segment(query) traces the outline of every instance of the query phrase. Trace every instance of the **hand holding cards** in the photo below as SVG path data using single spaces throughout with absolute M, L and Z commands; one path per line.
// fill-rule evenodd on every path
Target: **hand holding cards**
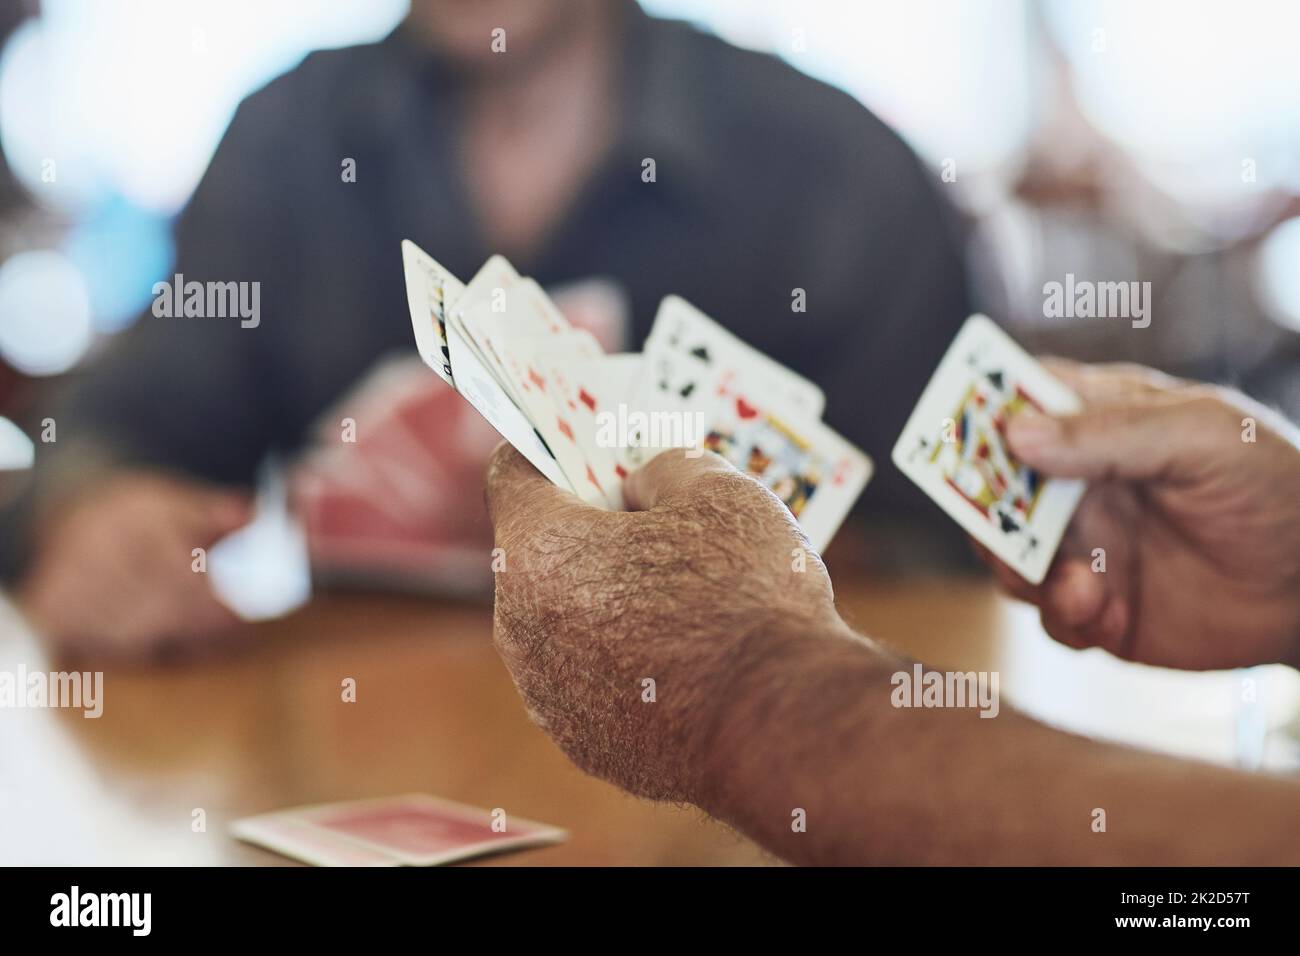
M 1073 413 L 1082 407 L 1078 397 L 1042 367 L 984 315 L 969 317 L 937 368 L 892 452 L 893 462 L 977 540 L 1034 585 L 1042 581 L 1085 488 L 1082 481 L 1047 479 L 1019 463 L 1005 445 L 1005 426 L 1009 417 L 1026 406 L 1051 414 Z
M 873 466 L 868 458 L 819 421 L 825 398 L 816 386 L 753 349 L 681 299 L 671 295 L 663 301 L 642 354 L 606 355 L 592 336 L 572 327 L 536 283 L 519 276 L 504 258 L 495 255 L 466 286 L 407 240 L 403 252 L 411 317 L 421 358 L 475 407 L 546 478 L 596 507 L 623 508 L 622 482 L 630 472 L 665 448 L 715 451 L 778 495 L 803 527 L 815 549 L 824 549 L 868 481 Z
M 411 315 L 420 354 L 547 478 L 595 506 L 623 508 L 622 481 L 664 447 L 715 451 L 779 495 L 819 551 L 828 543 L 871 476 L 871 460 L 819 421 L 826 400 L 819 387 L 750 347 L 680 297 L 664 298 L 641 354 L 606 355 L 591 336 L 571 327 L 537 284 L 519 276 L 502 257 L 492 257 L 466 287 L 408 240 L 403 246 Z M 893 462 L 974 537 L 1033 584 L 1042 581 L 1084 489 L 1079 481 L 1047 480 L 1015 459 L 1004 442 L 1005 422 L 1019 409 L 1031 406 L 1048 414 L 1078 411 L 1080 400 L 983 315 L 969 318 L 941 362 L 893 450 Z

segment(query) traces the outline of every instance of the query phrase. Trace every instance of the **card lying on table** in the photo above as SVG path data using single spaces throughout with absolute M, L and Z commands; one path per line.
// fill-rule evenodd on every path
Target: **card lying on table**
M 982 314 L 969 317 L 932 377 L 893 450 L 893 462 L 975 538 L 1032 584 L 1041 583 L 1085 487 L 1082 481 L 1046 479 L 1017 460 L 1006 446 L 1004 436 L 1007 419 L 1025 406 L 1056 415 L 1080 410 L 1081 400 Z
M 495 811 L 491 812 L 421 794 L 296 808 L 237 820 L 230 827 L 235 837 L 316 866 L 432 866 L 484 855 L 562 842 L 568 836 L 565 831 Z
M 871 459 L 820 422 L 825 397 L 817 386 L 769 358 L 675 295 L 663 299 L 642 355 L 606 355 L 592 335 L 572 327 L 538 284 L 519 275 L 502 256 L 493 256 L 465 286 L 409 240 L 402 244 L 410 312 L 420 355 L 549 480 L 596 507 L 623 509 L 622 483 L 629 473 L 666 448 L 716 450 L 779 495 L 819 551 L 827 545 L 871 476 Z

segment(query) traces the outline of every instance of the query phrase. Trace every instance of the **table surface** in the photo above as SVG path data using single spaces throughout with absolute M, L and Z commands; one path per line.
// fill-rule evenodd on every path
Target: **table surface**
M 135 864 L 279 864 L 285 859 L 230 838 L 226 825 L 237 817 L 308 803 L 421 791 L 560 826 L 572 834 L 564 844 L 481 861 L 488 865 L 743 865 L 776 863 L 746 839 L 692 810 L 640 801 L 577 771 L 528 720 L 490 641 L 490 607 L 471 603 L 357 594 L 320 596 L 288 618 L 250 626 L 243 650 L 179 665 L 105 669 L 103 717 L 89 720 L 70 710 L 0 710 L 0 863 Z M 1030 609 L 1005 601 L 980 577 L 902 581 L 836 580 L 841 611 L 857 628 L 933 665 L 1000 672 L 1004 698 L 1045 719 L 1084 732 L 1228 762 L 1240 757 L 1243 719 L 1234 694 L 1242 674 L 1176 674 L 1122 664 L 1096 652 L 1072 652 L 1047 640 Z M 1294 672 L 1256 668 L 1270 692 L 1264 714 L 1270 763 L 1285 765 L 1294 759 L 1297 690 Z M 0 631 L 0 669 L 60 669 L 12 619 Z M 342 702 L 343 679 L 356 679 L 356 703 Z M 194 810 L 203 809 L 207 827 L 194 833 Z

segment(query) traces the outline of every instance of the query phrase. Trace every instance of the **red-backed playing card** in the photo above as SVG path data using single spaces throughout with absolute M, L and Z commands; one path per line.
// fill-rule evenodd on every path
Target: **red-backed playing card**
M 316 865 L 437 865 L 485 855 L 561 842 L 568 837 L 565 831 L 508 814 L 502 809 L 488 811 L 418 793 L 397 797 L 297 808 L 236 821 L 231 828 L 236 837 Z

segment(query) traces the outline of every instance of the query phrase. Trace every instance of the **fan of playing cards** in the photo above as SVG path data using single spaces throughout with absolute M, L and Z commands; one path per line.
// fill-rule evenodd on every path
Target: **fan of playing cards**
M 664 298 L 641 354 L 605 355 L 593 336 L 570 325 L 534 280 L 522 278 L 499 256 L 490 259 L 466 287 L 409 240 L 402 245 L 411 316 L 421 356 L 546 477 L 596 506 L 622 509 L 622 480 L 661 448 L 710 449 L 762 482 L 786 504 L 818 551 L 826 546 L 873 472 L 870 459 L 820 422 L 825 397 L 817 386 L 753 349 L 678 297 Z M 1022 407 L 1063 414 L 1079 409 L 1079 399 L 983 315 L 968 319 L 934 374 L 893 451 L 893 461 L 969 533 L 1030 582 L 1041 583 L 1084 489 L 1080 481 L 1046 480 L 1018 461 L 1005 445 L 1005 422 Z
M 410 315 L 421 357 L 549 480 L 596 507 L 623 509 L 622 481 L 630 472 L 664 448 L 707 449 L 716 452 L 772 490 L 797 518 L 816 550 L 824 549 L 866 484 L 872 472 L 871 460 L 820 421 L 825 399 L 818 387 L 747 345 L 677 296 L 664 298 L 641 354 L 605 354 L 591 333 L 572 327 L 535 281 L 520 276 L 502 256 L 491 257 L 466 286 L 410 241 L 402 242 Z

